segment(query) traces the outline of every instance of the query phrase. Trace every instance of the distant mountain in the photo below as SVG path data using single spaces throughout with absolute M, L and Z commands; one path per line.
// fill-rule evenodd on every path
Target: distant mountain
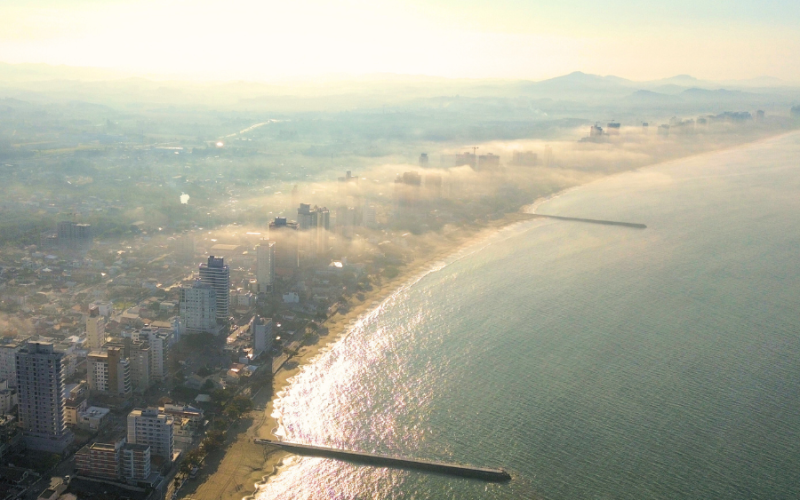
M 784 81 L 778 78 L 767 76 L 761 76 L 754 78 L 748 79 L 727 81 L 721 82 L 724 85 L 737 87 L 754 88 L 760 87 L 763 88 L 767 88 L 786 87 L 791 85 Z
M 625 101 L 636 104 L 668 104 L 682 101 L 679 96 L 646 90 L 639 90 L 625 97 Z
M 652 84 L 667 85 L 674 85 L 692 87 L 697 87 L 704 83 L 700 80 L 690 75 L 682 74 L 671 77 L 655 81 L 647 82 Z
M 728 89 L 747 88 L 772 88 L 791 87 L 792 85 L 777 78 L 765 76 L 749 79 L 737 80 L 715 81 L 701 80 L 689 75 L 678 75 L 670 78 L 658 80 L 643 82 L 639 85 L 652 90 L 667 93 L 673 93 L 677 89 L 684 90 L 693 88 L 710 90 L 721 89 L 726 86 Z
M 687 101 L 720 102 L 727 102 L 747 100 L 752 100 L 758 96 L 757 94 L 735 90 L 719 89 L 713 90 L 698 88 L 691 88 L 684 91 L 680 94 L 681 98 Z
M 613 76 L 603 76 L 584 73 L 580 71 L 538 82 L 525 82 L 518 87 L 519 92 L 532 97 L 585 102 L 588 103 L 610 98 L 614 99 L 622 97 L 630 93 L 632 81 Z
M 577 71 L 566 75 L 538 82 L 533 85 L 540 88 L 556 88 L 560 89 L 577 88 L 618 88 L 634 82 L 623 78 L 612 76 L 603 76 L 585 73 Z

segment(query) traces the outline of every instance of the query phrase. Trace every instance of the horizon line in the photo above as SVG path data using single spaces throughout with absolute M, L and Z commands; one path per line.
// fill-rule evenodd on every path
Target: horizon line
M 92 71 L 109 73 L 108 77 L 60 78 L 56 77 L 48 78 L 43 74 L 41 80 L 102 81 L 133 79 L 142 79 L 154 81 L 201 84 L 245 83 L 277 85 L 301 82 L 328 83 L 319 79 L 335 82 L 358 81 L 378 77 L 390 77 L 412 79 L 428 79 L 453 82 L 525 82 L 540 83 L 560 78 L 576 75 L 582 75 L 604 79 L 619 79 L 634 83 L 650 84 L 678 79 L 690 79 L 700 83 L 720 84 L 725 83 L 745 83 L 763 80 L 770 80 L 782 86 L 800 85 L 800 81 L 796 82 L 768 75 L 761 75 L 747 78 L 716 80 L 699 78 L 687 73 L 682 73 L 660 78 L 638 80 L 613 74 L 602 74 L 585 72 L 581 70 L 541 78 L 529 77 L 477 77 L 463 76 L 459 77 L 416 73 L 386 72 L 354 73 L 316 73 L 289 75 L 276 78 L 252 77 L 216 78 L 206 74 L 166 73 L 127 70 L 113 67 L 93 66 L 80 66 L 65 64 L 54 64 L 43 62 L 14 62 L 0 61 L 0 65 L 15 67 L 43 67 L 60 70 Z M 7 80 L 0 74 L 0 81 Z

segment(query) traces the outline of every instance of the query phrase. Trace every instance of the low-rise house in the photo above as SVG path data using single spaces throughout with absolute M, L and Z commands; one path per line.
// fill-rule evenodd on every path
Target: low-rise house
M 101 407 L 91 406 L 78 414 L 78 426 L 86 429 L 97 430 L 104 426 L 108 419 L 110 409 Z

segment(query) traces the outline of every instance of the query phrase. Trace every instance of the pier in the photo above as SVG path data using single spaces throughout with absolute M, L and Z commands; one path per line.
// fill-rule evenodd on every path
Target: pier
M 569 217 L 551 215 L 537 214 L 530 214 L 534 216 L 569 221 L 597 224 L 619 226 L 637 229 L 646 229 L 647 227 L 645 224 L 637 223 L 592 219 Z
M 317 456 L 342 460 L 369 465 L 391 467 L 417 470 L 484 480 L 484 481 L 499 482 L 509 481 L 511 477 L 509 473 L 502 469 L 487 468 L 433 461 L 346 450 L 288 442 L 263 439 L 256 439 L 254 443 L 277 446 L 302 455 Z

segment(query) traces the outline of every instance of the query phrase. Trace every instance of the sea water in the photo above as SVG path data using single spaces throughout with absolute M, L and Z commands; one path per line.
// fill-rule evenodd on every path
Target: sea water
M 800 499 L 800 135 L 794 134 L 731 150 L 680 160 L 601 180 L 538 205 L 538 213 L 645 223 L 645 230 L 553 220 L 535 220 L 511 226 L 436 265 L 353 326 L 348 336 L 303 370 L 278 400 L 279 432 L 286 440 L 507 469 L 514 475 L 509 483 L 491 483 L 412 471 L 372 467 L 319 458 L 295 458 L 258 490 L 258 499 L 397 498 L 690 499 Z

